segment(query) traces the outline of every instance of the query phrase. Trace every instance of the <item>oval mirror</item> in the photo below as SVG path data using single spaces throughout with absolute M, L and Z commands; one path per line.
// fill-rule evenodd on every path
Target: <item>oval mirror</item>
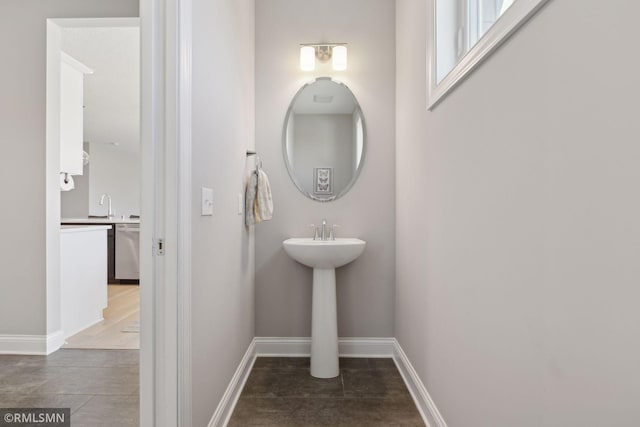
M 289 175 L 298 189 L 309 198 L 322 202 L 334 200 L 346 194 L 356 180 L 362 165 L 365 140 L 364 121 L 361 109 L 354 95 L 346 85 L 327 78 L 318 78 L 317 80 L 302 87 L 293 99 L 286 115 L 283 132 L 283 152 Z

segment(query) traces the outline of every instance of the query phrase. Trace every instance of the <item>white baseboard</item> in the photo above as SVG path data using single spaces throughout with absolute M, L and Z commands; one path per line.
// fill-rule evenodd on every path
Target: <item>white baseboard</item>
M 227 425 L 250 373 L 256 358 L 255 346 L 255 337 L 250 344 L 230 382 L 207 427 L 223 427 Z
M 406 355 L 395 338 L 339 338 L 339 355 L 345 357 L 393 358 L 398 369 L 427 427 L 447 427 L 446 423 Z M 233 412 L 251 370 L 257 357 L 309 357 L 311 348 L 311 339 L 304 337 L 297 338 L 285 337 L 256 337 L 252 341 L 227 388 L 210 422 L 208 427 L 222 427 L 226 426 Z
M 56 351 L 62 347 L 65 343 L 65 333 L 61 330 L 59 330 L 54 333 L 48 335 L 46 341 L 46 356 Z
M 47 335 L 0 335 L 0 354 L 11 355 L 47 355 L 59 349 L 64 343 L 64 336 L 63 331 L 59 330 L 55 332 Z
M 394 338 L 395 353 L 394 360 L 399 371 L 427 427 L 447 427 L 446 423 L 409 360 L 397 340 Z
M 289 337 L 255 337 L 256 351 L 256 355 L 264 357 L 309 357 L 311 352 L 311 339 L 306 337 L 293 338 Z M 339 352 L 340 356 L 349 357 L 393 357 L 395 353 L 395 338 L 339 338 Z

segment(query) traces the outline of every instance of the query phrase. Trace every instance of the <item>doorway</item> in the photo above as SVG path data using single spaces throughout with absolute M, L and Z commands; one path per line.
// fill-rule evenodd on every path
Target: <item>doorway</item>
M 61 59 L 60 112 L 48 111 L 53 117 L 60 116 L 60 204 L 61 316 L 65 342 L 63 348 L 86 349 L 139 349 L 139 246 L 141 169 L 140 148 L 140 31 L 138 18 L 105 19 L 58 19 L 48 21 L 53 42 L 48 44 L 50 64 L 47 69 L 54 74 L 57 61 L 55 50 L 59 50 Z M 92 244 L 85 243 L 79 248 L 77 242 L 88 242 L 95 233 L 94 240 L 100 239 L 103 247 L 91 254 Z M 79 305 L 93 307 L 93 311 L 79 317 L 76 312 Z M 95 273 L 85 272 L 83 265 L 90 265 Z
M 188 91 L 190 59 L 185 53 L 189 47 L 189 2 L 180 2 L 180 26 L 175 26 L 178 14 L 174 3 L 160 0 L 145 0 L 140 2 L 140 16 L 146 17 L 140 21 L 141 163 L 142 183 L 141 187 L 140 266 L 140 346 L 139 355 L 140 425 L 171 426 L 179 416 L 183 425 L 189 425 L 190 404 L 189 333 L 189 309 L 183 308 L 180 315 L 177 307 L 187 307 L 189 299 L 188 260 L 189 237 L 188 228 L 177 218 L 190 218 L 187 201 L 190 194 L 189 168 L 178 163 L 174 153 L 188 153 L 190 148 Z M 55 156 L 57 128 L 54 120 L 47 120 L 46 245 L 46 282 L 47 330 L 54 332 L 60 303 L 59 287 L 60 209 L 59 157 Z M 62 342 L 47 339 L 47 354 L 61 346 Z M 56 101 L 56 97 L 47 93 L 47 111 Z M 179 117 L 175 116 L 176 111 L 186 112 Z M 183 283 L 179 291 L 178 277 Z M 189 159 L 186 155 L 181 154 L 181 159 Z M 48 31 L 54 29 L 48 22 Z M 178 64 L 184 64 L 178 72 Z M 174 206 L 180 206 L 177 213 Z
M 151 285 L 149 278 L 140 280 L 139 234 L 142 208 L 141 103 L 141 76 L 140 18 L 90 18 L 85 19 L 48 19 L 47 25 L 47 177 L 58 176 L 56 183 L 47 187 L 47 329 L 57 331 L 58 339 L 47 346 L 47 364 L 65 363 L 70 366 L 64 382 L 48 381 L 43 385 L 64 398 L 82 385 L 87 386 L 84 395 L 88 402 L 71 415 L 73 420 L 80 420 L 103 407 L 102 394 L 114 397 L 107 403 L 127 414 L 126 425 L 138 425 L 140 401 L 152 401 L 148 383 L 140 381 L 140 289 Z M 118 386 L 110 388 L 108 378 L 119 377 Z

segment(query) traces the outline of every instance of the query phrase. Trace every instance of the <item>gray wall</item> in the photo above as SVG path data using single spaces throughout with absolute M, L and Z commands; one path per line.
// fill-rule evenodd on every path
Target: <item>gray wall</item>
M 108 211 L 107 200 L 101 207 L 99 203 L 102 194 L 109 194 L 112 199 L 112 209 L 116 216 L 140 215 L 140 184 L 141 180 L 140 169 L 141 160 L 139 151 L 130 151 L 105 144 L 91 143 L 91 149 L 89 181 L 89 193 L 88 202 L 90 215 L 106 215 Z
M 3 274 L 0 289 L 0 334 L 26 334 L 41 335 L 46 333 L 46 289 L 45 285 L 46 267 L 45 249 L 46 241 L 45 113 L 46 75 L 46 18 L 138 16 L 138 0 L 47 0 L 3 0 L 0 4 L 0 26 L 7 37 L 0 38 L 0 51 L 10 66 L 0 67 L 0 156 L 1 161 L 0 178 L 4 183 L 0 221 L 3 225 L 2 240 L 10 243 L 0 246 L 0 270 Z
M 395 26 L 394 0 L 330 0 L 321 2 L 314 0 L 261 0 L 256 3 L 256 145 L 270 179 L 274 200 L 274 220 L 256 225 L 256 336 L 310 336 L 311 270 L 291 260 L 282 249 L 282 241 L 289 237 L 313 235 L 307 225 L 325 218 L 331 223 L 342 224 L 337 236 L 360 237 L 368 242 L 362 258 L 337 271 L 338 291 L 338 327 L 340 336 L 393 336 L 395 232 L 394 145 L 395 121 Z M 321 203 L 307 199 L 299 192 L 288 176 L 282 151 L 283 121 L 291 100 L 301 86 L 320 76 L 334 76 L 348 85 L 358 99 L 365 117 L 368 138 L 363 168 L 358 180 L 347 195 L 335 202 Z M 348 42 L 349 68 L 343 72 L 332 72 L 329 65 L 317 64 L 316 72 L 302 72 L 299 68 L 299 44 L 312 42 Z
M 640 197 L 640 123 L 638 113 L 640 62 L 637 53 L 639 2 L 582 0 L 550 1 L 542 11 L 431 112 L 426 112 L 426 3 L 421 0 L 397 0 L 397 255 L 396 336 L 450 426 L 618 426 L 640 426 L 640 341 L 637 336 L 640 330 Z
M 244 228 L 244 217 L 237 214 L 237 195 L 244 192 L 246 156 L 246 149 L 254 147 L 255 104 L 254 99 L 254 0 L 194 0 L 193 5 L 193 217 L 192 277 L 193 281 L 192 312 L 193 426 L 206 426 L 254 335 L 254 251 L 253 236 Z M 214 189 L 214 216 L 200 217 L 200 189 L 203 185 Z
M 83 175 L 73 176 L 75 187 L 72 191 L 61 192 L 61 218 L 82 218 L 91 215 L 106 215 L 108 210 L 107 201 L 102 206 L 99 204 L 101 195 L 105 193 L 110 195 L 112 199 L 112 210 L 116 216 L 140 215 L 140 156 L 138 152 L 127 151 L 104 144 L 84 143 L 84 150 L 90 153 L 90 163 L 83 166 Z

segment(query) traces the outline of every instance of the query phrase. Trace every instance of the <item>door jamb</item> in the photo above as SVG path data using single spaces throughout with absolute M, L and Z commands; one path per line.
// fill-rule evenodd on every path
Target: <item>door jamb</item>
M 141 73 L 149 78 L 141 80 L 141 128 L 143 184 L 142 189 L 143 196 L 142 214 L 152 218 L 141 231 L 141 239 L 147 247 L 141 254 L 141 271 L 154 287 L 141 293 L 141 300 L 148 301 L 141 313 L 141 350 L 141 426 L 191 426 L 191 227 L 191 28 L 192 0 L 140 0 L 141 29 Z M 158 240 L 163 239 L 164 255 L 158 253 Z

